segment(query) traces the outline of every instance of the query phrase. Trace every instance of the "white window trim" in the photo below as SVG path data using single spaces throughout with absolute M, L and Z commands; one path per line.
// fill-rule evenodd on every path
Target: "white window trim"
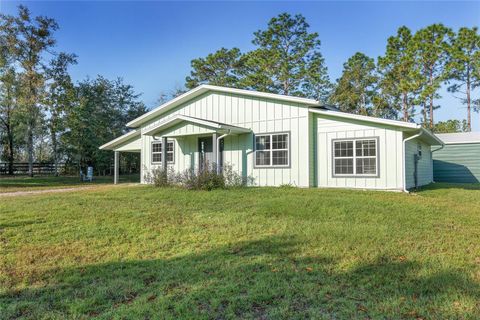
M 379 141 L 378 137 L 367 137 L 363 138 L 358 138 L 332 139 L 332 177 L 372 177 L 376 178 L 379 177 Z M 357 141 L 364 141 L 367 140 L 374 140 L 375 142 L 376 156 L 356 156 L 356 145 Z M 355 171 L 357 171 L 356 160 L 359 159 L 375 159 L 375 174 L 359 174 Z M 353 159 L 353 173 L 349 174 L 337 174 L 335 171 L 335 159 Z M 347 157 L 335 156 L 335 142 L 353 142 L 353 156 Z
M 254 151 L 255 149 L 254 156 L 254 168 L 290 168 L 291 143 L 290 136 L 290 132 L 274 132 L 272 133 L 263 133 L 254 135 Z M 273 135 L 287 135 L 287 149 L 273 149 Z M 287 164 L 281 165 L 273 165 L 273 151 L 287 151 Z M 270 151 L 270 165 L 257 165 L 256 157 L 257 151 Z M 257 150 L 256 145 L 256 138 L 262 136 L 270 136 L 270 149 Z
M 154 164 L 160 164 L 162 163 L 161 159 L 160 161 L 153 161 L 153 155 L 156 154 L 160 154 L 163 152 L 154 152 L 153 149 L 153 145 L 156 144 L 162 144 L 162 141 L 152 141 L 151 146 L 151 163 Z M 175 161 L 175 142 L 172 140 L 168 140 L 167 142 L 167 146 L 171 143 L 173 144 L 173 148 L 172 151 L 167 151 L 167 155 L 170 154 L 172 154 L 172 159 L 171 161 L 167 161 L 167 164 L 173 164 Z

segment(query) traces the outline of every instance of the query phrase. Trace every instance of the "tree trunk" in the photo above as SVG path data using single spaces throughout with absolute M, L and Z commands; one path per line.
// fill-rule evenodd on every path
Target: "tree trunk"
M 470 76 L 468 73 L 467 78 L 467 86 L 466 90 L 467 98 L 467 129 L 470 133 L 471 129 L 471 98 L 470 93 L 471 95 L 470 88 Z
M 430 111 L 429 109 L 430 116 L 430 120 L 429 118 L 430 124 L 430 129 L 433 130 L 434 119 L 433 114 L 434 110 L 433 109 L 434 93 L 432 93 L 430 97 Z M 430 75 L 430 85 L 433 86 L 433 75 L 431 70 Z
M 34 124 L 30 123 L 27 130 L 27 148 L 28 156 L 29 172 L 29 176 L 32 177 L 33 177 L 33 153 L 34 149 L 33 144 L 33 125 Z
M 14 173 L 14 146 L 13 133 L 10 127 L 8 127 L 7 136 L 8 134 L 8 146 L 9 150 L 8 155 L 8 173 L 9 175 L 13 175 Z
M 403 121 L 408 122 L 409 115 L 408 112 L 407 99 L 407 95 L 405 94 L 403 94 L 403 112 Z
M 58 165 L 57 146 L 57 141 L 55 129 L 51 128 L 51 135 L 52 143 L 54 166 L 54 175 L 57 176 L 59 175 L 58 170 Z

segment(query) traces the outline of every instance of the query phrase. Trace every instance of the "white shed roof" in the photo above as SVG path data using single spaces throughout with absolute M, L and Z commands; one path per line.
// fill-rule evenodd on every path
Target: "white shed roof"
M 438 137 L 446 144 L 461 144 L 476 143 L 480 143 L 480 132 L 463 132 L 459 133 L 455 133 L 437 134 L 435 135 Z

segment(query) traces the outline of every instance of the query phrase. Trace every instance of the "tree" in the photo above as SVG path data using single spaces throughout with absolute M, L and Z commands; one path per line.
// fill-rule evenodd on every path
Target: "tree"
M 429 114 L 428 124 L 431 130 L 434 126 L 434 109 L 439 108 L 434 105 L 434 99 L 439 98 L 438 91 L 447 74 L 446 68 L 453 32 L 442 24 L 433 24 L 416 32 L 413 38 L 413 46 L 415 57 L 419 67 L 419 71 L 424 80 L 420 97 L 423 106 L 424 122 L 427 123 L 427 114 Z
M 344 63 L 342 76 L 338 80 L 335 88 L 330 99 L 332 103 L 338 105 L 339 109 L 346 112 L 366 115 L 370 115 L 376 92 L 376 87 L 378 78 L 375 73 L 376 66 L 374 60 L 362 53 L 358 52 Z
M 14 69 L 10 67 L 1 68 L 0 79 L 0 129 L 1 127 L 4 134 L 2 143 L 4 146 L 4 155 L 8 162 L 8 174 L 13 175 L 14 171 L 15 149 L 16 139 L 15 134 L 18 121 L 18 109 L 16 99 L 18 88 L 18 77 Z
M 460 92 L 466 96 L 461 98 L 463 103 L 467 105 L 467 125 L 468 131 L 471 131 L 471 110 L 474 105 L 472 99 L 472 92 L 475 87 L 480 86 L 480 35 L 476 26 L 472 28 L 460 28 L 458 33 L 454 38 L 449 54 L 449 60 L 447 66 L 448 77 L 447 82 L 454 81 L 454 83 L 447 88 L 452 93 Z
M 260 30 L 254 33 L 254 38 L 253 42 L 258 48 L 244 56 L 244 68 L 241 72 L 244 76 L 241 81 L 241 86 L 253 89 L 282 94 L 312 97 L 325 99 L 330 87 L 325 63 L 320 51 L 320 41 L 317 33 L 308 33 L 309 26 L 302 14 L 293 16 L 287 13 L 283 13 L 271 19 L 266 30 Z
M 401 112 L 403 121 L 410 121 L 414 114 L 414 109 L 421 82 L 421 78 L 415 63 L 415 58 L 412 48 L 412 33 L 407 27 L 403 26 L 398 29 L 396 36 L 389 37 L 387 44 L 385 56 L 378 58 L 378 70 L 380 74 L 379 86 L 384 105 L 390 105 L 392 108 Z
M 438 133 L 449 133 L 464 132 L 469 131 L 468 124 L 466 120 L 462 120 L 461 122 L 458 120 L 454 119 L 454 120 L 441 121 L 435 124 L 433 132 Z
M 68 71 L 69 65 L 76 64 L 76 56 L 71 54 L 61 53 L 51 61 L 46 73 L 47 79 L 49 80 L 46 98 L 44 101 L 46 110 L 49 114 L 49 117 L 47 121 L 47 126 L 50 134 L 52 153 L 55 169 L 55 174 L 58 175 L 59 148 L 58 149 L 59 134 L 66 129 L 65 126 L 65 119 L 64 119 L 66 111 L 73 106 L 75 98 L 74 90 L 74 86 Z
M 99 146 L 121 135 L 126 133 L 125 123 L 145 113 L 147 108 L 138 100 L 139 94 L 135 93 L 132 86 L 123 83 L 121 79 L 112 81 L 99 76 L 96 80 L 87 79 L 79 83 L 76 89 L 76 103 L 74 107 L 66 110 L 66 124 L 68 129 L 61 137 L 63 143 L 69 147 L 67 151 L 70 161 L 82 167 L 86 165 L 92 165 L 98 174 L 104 174 L 110 169 L 113 158 L 112 152 L 97 149 Z
M 19 6 L 18 16 L 1 15 L 0 19 L 2 22 L 0 27 L 1 37 L 4 37 L 8 49 L 15 59 L 22 71 L 19 75 L 20 87 L 20 91 L 18 101 L 22 109 L 22 113 L 25 119 L 27 129 L 26 136 L 27 148 L 29 167 L 29 175 L 33 177 L 34 139 L 34 132 L 40 121 L 42 114 L 40 104 L 41 99 L 43 95 L 44 76 L 42 66 L 42 59 L 56 43 L 53 37 L 53 32 L 58 29 L 58 25 L 53 19 L 41 16 L 32 18 L 28 9 L 23 6 Z
M 242 61 L 241 57 L 242 55 L 238 48 L 229 49 L 221 48 L 221 49 L 212 54 L 208 54 L 206 58 L 198 58 L 191 61 L 192 70 L 190 74 L 186 79 L 186 87 L 191 90 L 201 84 L 208 84 L 229 87 L 238 87 L 239 76 L 238 74 Z

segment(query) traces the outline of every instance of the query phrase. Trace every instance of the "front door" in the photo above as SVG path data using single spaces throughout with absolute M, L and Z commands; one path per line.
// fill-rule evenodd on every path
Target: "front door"
M 211 166 L 214 161 L 213 146 L 213 137 L 203 137 L 198 139 L 199 161 L 200 169 L 204 169 L 206 165 L 210 165 Z

